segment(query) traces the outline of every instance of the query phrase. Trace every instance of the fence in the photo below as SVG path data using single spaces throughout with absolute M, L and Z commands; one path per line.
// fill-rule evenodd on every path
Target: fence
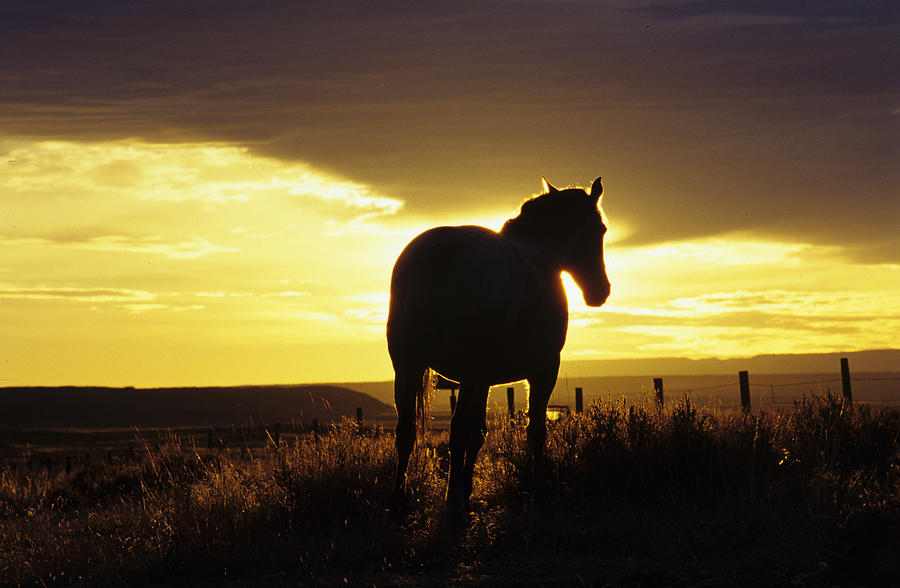
M 886 406 L 900 406 L 900 376 L 890 373 L 883 376 L 868 374 L 851 378 L 848 358 L 840 358 L 840 374 L 811 379 L 789 374 L 770 374 L 754 377 L 748 370 L 740 370 L 733 379 L 722 375 L 690 376 L 671 376 L 676 385 L 666 389 L 662 377 L 652 378 L 651 395 L 660 406 L 665 405 L 665 400 L 690 395 L 693 401 L 727 408 L 738 406 L 746 410 L 753 408 L 769 408 L 777 410 L 791 407 L 796 399 L 809 392 L 833 392 L 847 401 Z M 629 377 L 588 378 L 584 384 L 575 388 L 574 412 L 581 412 L 584 406 L 586 385 L 595 379 L 589 400 L 608 396 L 596 391 L 605 381 L 614 380 L 619 381 L 615 389 L 623 392 L 609 391 L 615 399 L 641 397 L 636 393 L 630 392 L 635 386 L 644 394 L 644 378 Z M 548 405 L 548 417 L 552 419 L 560 412 L 569 412 L 568 386 L 563 387 L 562 378 Z M 495 401 L 492 408 L 513 415 L 518 390 L 506 386 L 505 402 Z M 708 385 L 685 385 L 685 380 L 720 380 L 724 377 L 730 381 Z M 455 394 L 458 384 L 454 383 L 451 395 Z M 451 397 L 451 414 L 453 407 L 455 397 Z
M 848 358 L 840 358 L 841 374 L 839 378 L 834 378 L 811 380 L 797 382 L 767 383 L 751 383 L 749 371 L 739 371 L 737 384 L 739 392 L 740 404 L 743 410 L 748 410 L 752 409 L 751 392 L 756 391 L 756 398 L 763 403 L 767 391 L 770 398 L 770 405 L 774 408 L 786 405 L 793 405 L 793 399 L 779 401 L 775 400 L 775 389 L 797 388 L 815 386 L 820 389 L 829 384 L 841 383 L 841 395 L 844 402 L 853 403 L 853 382 L 865 384 L 869 382 L 900 382 L 900 376 L 882 377 L 859 377 L 855 379 L 851 378 Z M 669 391 L 679 395 L 701 392 L 710 392 L 716 390 L 723 390 L 734 387 L 734 383 L 678 389 Z M 664 403 L 662 388 L 662 378 L 654 378 L 654 386 L 657 392 L 657 400 L 660 404 Z M 900 395 L 888 401 L 891 404 L 900 404 Z M 882 404 L 888 404 L 882 397 Z

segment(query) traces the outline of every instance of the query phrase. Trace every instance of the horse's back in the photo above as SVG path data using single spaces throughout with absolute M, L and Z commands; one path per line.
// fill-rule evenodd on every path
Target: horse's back
M 388 320 L 388 346 L 394 363 L 407 361 L 430 366 L 450 377 L 463 377 L 468 372 L 488 369 L 488 362 L 498 365 L 498 371 L 513 360 L 499 361 L 497 355 L 512 342 L 509 352 L 517 357 L 522 355 L 517 346 L 537 350 L 546 346 L 558 352 L 564 342 L 567 311 L 559 275 L 525 247 L 513 243 L 508 237 L 482 227 L 462 226 L 458 227 L 439 227 L 426 231 L 411 241 L 398 258 L 392 275 L 390 308 Z M 509 373 L 497 374 L 497 378 L 517 375 L 517 368 Z
M 411 241 L 403 251 L 396 262 L 392 276 L 391 296 L 416 293 L 437 295 L 442 284 L 453 290 L 453 298 L 458 300 L 470 293 L 482 299 L 493 294 L 482 290 L 515 277 L 522 269 L 517 267 L 515 252 L 511 243 L 502 235 L 483 227 L 473 226 L 449 226 L 434 228 L 424 232 Z M 480 287 L 478 292 L 471 291 L 473 286 Z
M 448 321 L 462 319 L 466 315 L 478 315 L 489 309 L 495 309 L 509 302 L 505 290 L 520 285 L 522 270 L 517 265 L 513 248 L 505 237 L 486 228 L 473 226 L 433 228 L 417 236 L 402 252 L 395 265 L 391 282 L 391 305 L 389 322 L 412 320 Z

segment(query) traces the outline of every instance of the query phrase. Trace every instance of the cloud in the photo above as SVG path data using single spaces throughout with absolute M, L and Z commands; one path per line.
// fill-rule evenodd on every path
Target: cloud
M 809 3 L 788 3 L 775 0 L 681 0 L 679 1 L 645 3 L 631 9 L 632 11 L 664 19 L 688 18 L 709 15 L 739 15 L 777 18 L 778 20 L 764 22 L 803 24 L 809 21 L 823 21 L 832 25 L 844 23 L 855 25 L 863 23 L 881 26 L 897 22 L 898 14 L 894 3 L 889 0 L 872 0 L 865 2 L 838 0 Z M 756 24 L 761 21 L 749 21 Z
M 816 316 L 837 320 L 848 318 L 872 319 L 877 318 L 900 320 L 900 297 L 894 296 L 892 291 L 843 291 L 811 292 L 776 290 L 751 292 L 742 291 L 708 294 L 692 297 L 674 299 L 670 304 L 676 311 L 682 311 L 693 316 L 707 316 L 739 311 L 755 311 L 773 315 L 798 316 L 806 319 Z
M 94 238 L 75 246 L 86 250 L 143 253 L 161 255 L 175 259 L 195 259 L 212 253 L 233 252 L 239 250 L 232 247 L 224 247 L 215 245 L 200 237 L 196 237 L 180 242 L 167 242 L 161 237 L 156 236 L 139 239 L 121 236 L 110 235 L 110 236 Z
M 893 295 L 893 291 L 815 291 L 811 292 L 776 290 L 720 292 L 689 297 L 680 297 L 652 306 L 641 307 L 613 304 L 605 306 L 603 314 L 580 311 L 574 320 L 578 324 L 585 325 L 609 322 L 611 316 L 620 316 L 622 321 L 629 322 L 647 320 L 657 323 L 672 319 L 707 322 L 711 319 L 718 322 L 728 320 L 724 315 L 754 314 L 754 319 L 744 321 L 751 322 L 764 316 L 769 319 L 777 317 L 807 321 L 817 318 L 830 321 L 867 320 L 900 320 L 900 298 Z
M 729 308 L 702 305 L 696 310 L 680 304 L 662 304 L 658 306 L 637 308 L 613 307 L 595 317 L 573 319 L 565 354 L 576 356 L 613 357 L 619 356 L 648 357 L 667 355 L 694 357 L 730 357 L 770 353 L 799 353 L 886 348 L 896 346 L 896 333 L 900 326 L 900 314 L 895 307 L 891 315 L 878 315 L 878 309 L 865 309 L 865 300 L 859 299 L 859 307 L 848 309 L 836 305 L 785 307 L 780 304 Z M 820 295 L 810 294 L 809 301 L 815 300 Z
M 280 162 L 304 162 L 313 172 L 329 171 L 328 190 L 302 180 L 303 166 L 298 163 L 291 176 L 273 176 L 271 190 L 286 188 L 302 198 L 346 206 L 350 214 L 428 217 L 490 216 L 513 210 L 544 174 L 564 183 L 589 182 L 600 173 L 608 179 L 607 211 L 613 226 L 619 221 L 633 227 L 630 244 L 658 242 L 753 228 L 781 241 L 791 237 L 815 243 L 843 243 L 858 260 L 897 261 L 900 249 L 894 230 L 899 218 L 896 159 L 897 50 L 893 3 L 655 2 L 645 4 L 570 2 L 563 11 L 546 2 L 437 3 L 428 7 L 388 2 L 375 11 L 365 3 L 230 3 L 228 8 L 197 1 L 99 9 L 94 3 L 71 3 L 58 13 L 30 5 L 12 10 L 9 22 L 23 22 L 0 35 L 0 78 L 7 80 L 0 101 L 0 127 L 6 136 L 71 139 L 82 144 L 138 137 L 158 144 L 217 143 L 244 147 L 215 165 L 207 155 L 162 149 L 148 167 L 178 170 L 161 178 L 141 175 L 142 164 L 127 156 L 94 169 L 97 178 L 137 187 L 140 197 L 159 202 L 201 201 L 210 206 L 245 203 L 265 189 L 261 176 L 247 186 L 231 176 L 235 162 L 267 156 Z M 92 171 L 75 159 L 64 162 L 73 181 Z M 197 30 L 189 16 L 203 14 L 204 27 Z
M 151 143 L 134 140 L 120 140 L 91 143 L 64 141 L 13 142 L 5 151 L 10 165 L 2 183 L 12 196 L 29 197 L 40 194 L 62 201 L 73 192 L 89 192 L 101 196 L 115 196 L 154 202 L 197 202 L 215 204 L 242 203 L 261 198 L 287 194 L 314 199 L 370 214 L 394 214 L 403 206 L 403 201 L 380 194 L 369 186 L 318 170 L 303 162 L 287 162 L 252 154 L 248 147 L 219 143 Z
M 148 291 L 110 288 L 43 287 L 36 288 L 32 287 L 17 287 L 0 285 L 0 298 L 22 300 L 64 300 L 88 303 L 130 303 L 147 302 L 155 300 L 157 295 Z
M 564 11 L 554 2 L 333 3 L 187 0 L 161 3 L 18 3 L 0 8 L 0 166 L 0 274 L 35 292 L 57 288 L 57 298 L 20 301 L 51 310 L 82 298 L 63 289 L 91 283 L 160 294 L 150 300 L 109 301 L 137 312 L 107 314 L 109 333 L 127 323 L 143 341 L 170 327 L 178 337 L 247 345 L 248 332 L 260 340 L 345 343 L 363 338 L 383 344 L 383 302 L 350 299 L 354 292 L 386 292 L 392 262 L 410 237 L 429 226 L 505 219 L 538 188 L 541 174 L 560 184 L 588 184 L 602 174 L 611 236 L 606 253 L 614 295 L 600 312 L 574 310 L 568 350 L 647 351 L 654 344 L 703 355 L 744 343 L 766 351 L 775 345 L 825 347 L 885 340 L 892 310 L 878 302 L 899 289 L 895 269 L 900 262 L 900 175 L 897 170 L 898 49 L 893 4 L 831 2 L 797 5 L 768 2 L 567 2 Z M 54 334 L 73 314 L 0 311 L 5 328 L 30 336 L 39 331 Z M 204 313 L 164 314 L 201 304 Z M 760 338 L 746 332 L 759 324 Z
M 43 303 L 57 301 L 87 305 L 95 310 L 108 309 L 123 309 L 134 315 L 152 311 L 165 311 L 180 312 L 205 309 L 207 305 L 180 303 L 181 294 L 172 292 L 162 293 L 122 288 L 88 288 L 68 286 L 47 286 L 37 287 L 17 286 L 0 283 L 0 299 L 30 303 Z
M 662 258 L 674 263 L 687 262 L 693 265 L 751 267 L 757 265 L 787 264 L 795 266 L 807 262 L 811 258 L 832 259 L 841 253 L 841 248 L 834 246 L 821 246 L 796 242 L 777 242 L 738 233 L 718 237 L 671 242 L 641 248 L 640 253 L 643 257 Z
M 758 353 L 796 353 L 894 347 L 900 324 L 900 265 L 853 263 L 841 248 L 797 242 L 775 242 L 743 232 L 715 238 L 633 247 L 617 246 L 606 253 L 613 295 L 601 309 L 585 308 L 573 282 L 566 278 L 571 318 L 566 353 L 573 357 L 623 357 L 629 353 L 647 357 L 666 353 L 692 357 L 736 356 Z
M 286 298 L 294 298 L 310 296 L 311 295 L 309 292 L 287 291 L 282 291 L 276 293 L 263 295 L 269 299 L 271 297 Z
M 41 238 L 8 238 L 0 237 L 0 246 L 5 245 L 23 247 L 55 247 L 98 252 L 120 252 L 159 255 L 173 259 L 195 259 L 209 254 L 238 251 L 238 248 L 218 246 L 198 236 L 181 241 L 167 240 L 160 236 L 135 237 L 120 235 L 102 235 L 79 240 L 68 238 L 63 239 Z

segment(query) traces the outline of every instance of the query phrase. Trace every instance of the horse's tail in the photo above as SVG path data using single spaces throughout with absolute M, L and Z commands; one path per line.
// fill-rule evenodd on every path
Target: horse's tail
M 430 368 L 426 368 L 423 377 L 422 385 L 418 390 L 416 401 L 416 408 L 417 428 L 421 433 L 422 441 L 426 437 L 428 418 L 427 413 L 435 389 L 436 381 L 436 373 Z

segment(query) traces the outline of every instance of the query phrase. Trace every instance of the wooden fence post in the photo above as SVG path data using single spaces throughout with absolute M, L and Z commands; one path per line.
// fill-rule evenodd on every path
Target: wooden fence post
M 507 387 L 507 392 L 508 410 L 510 419 L 513 419 L 515 415 L 514 396 L 514 387 Z
M 843 398 L 847 404 L 852 404 L 851 377 L 850 379 L 849 362 L 847 357 L 840 359 L 842 380 Z
M 357 407 L 356 410 L 356 418 L 358 425 L 361 425 L 363 420 L 363 411 L 362 407 Z
M 749 388 L 749 380 L 748 371 L 739 371 L 740 396 L 742 409 L 746 411 L 749 411 L 751 407 Z
M 575 387 L 575 410 L 577 414 L 583 412 L 583 391 L 582 387 Z
M 662 408 L 664 405 L 663 378 L 653 378 L 654 390 L 655 390 L 658 407 Z

